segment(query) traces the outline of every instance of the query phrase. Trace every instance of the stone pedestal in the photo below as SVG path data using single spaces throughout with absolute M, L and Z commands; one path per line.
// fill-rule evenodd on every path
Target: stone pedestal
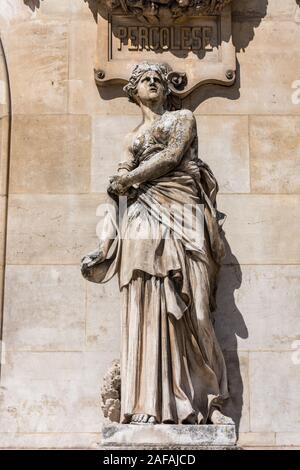
M 102 435 L 102 445 L 104 448 L 117 449 L 140 449 L 144 448 L 167 449 L 178 449 L 231 448 L 235 448 L 236 442 L 236 433 L 234 425 L 170 425 L 166 424 L 156 425 L 108 424 L 110 425 L 104 425 Z

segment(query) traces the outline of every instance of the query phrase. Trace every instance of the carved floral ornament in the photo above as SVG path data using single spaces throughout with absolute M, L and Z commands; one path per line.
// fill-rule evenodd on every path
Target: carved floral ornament
M 95 82 L 100 87 L 115 84 L 124 86 L 136 64 L 146 61 L 150 63 L 163 63 L 168 65 L 170 73 L 168 78 L 172 95 L 180 99 L 185 97 L 193 90 L 203 84 L 216 83 L 229 86 L 235 82 L 236 62 L 235 49 L 232 42 L 231 25 L 231 0 L 98 0 L 99 9 L 98 22 L 98 39 L 97 56 L 95 70 Z
M 106 5 L 108 11 L 112 12 L 118 8 L 120 8 L 127 14 L 132 14 L 142 21 L 152 24 L 156 24 L 162 22 L 166 23 L 181 17 L 187 16 L 208 15 L 212 15 L 219 14 L 226 5 L 230 3 L 233 0 L 100 0 L 101 3 Z

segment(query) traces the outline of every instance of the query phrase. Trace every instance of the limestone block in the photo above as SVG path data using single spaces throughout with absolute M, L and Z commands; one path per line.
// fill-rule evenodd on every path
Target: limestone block
M 7 194 L 7 174 L 8 170 L 7 166 L 8 162 L 9 128 L 9 120 L 8 116 L 0 118 L 0 196 Z
M 15 25 L 4 31 L 2 37 L 7 56 L 13 102 L 13 113 L 18 114 L 48 114 L 63 113 L 67 111 L 68 89 L 67 85 L 68 75 L 68 37 L 67 22 L 42 21 L 36 20 Z
M 242 448 L 247 447 L 275 447 L 276 443 L 275 438 L 275 433 L 271 432 L 257 433 L 252 432 L 250 433 L 241 433 L 239 434 L 238 445 L 242 447 Z
M 0 435 L 0 445 L 1 449 L 36 449 L 60 449 L 64 450 L 69 449 L 79 449 L 77 450 L 95 449 L 99 447 L 100 438 L 100 434 L 87 432 L 85 433 L 78 432 L 70 433 L 72 432 L 67 433 L 63 432 L 59 433 L 25 433 L 3 432 Z
M 232 9 L 233 15 L 242 15 L 246 17 L 258 17 L 275 18 L 281 20 L 292 19 L 295 9 L 295 0 L 285 0 L 283 3 L 282 0 L 247 0 L 247 2 L 233 0 Z
M 97 15 L 97 9 L 98 5 L 97 4 L 98 2 L 87 0 L 81 1 L 83 0 L 68 0 L 69 2 L 69 10 L 71 11 L 72 17 L 73 18 L 81 18 L 79 19 L 86 18 L 92 18 L 96 23 Z
M 96 213 L 97 208 L 103 201 L 103 195 L 40 195 L 11 195 L 9 209 L 7 255 L 9 264 L 75 264 L 80 271 L 80 261 L 83 256 L 97 247 L 98 243 L 96 228 L 101 219 Z
M 0 317 L 2 322 L 2 316 L 3 308 L 2 310 L 3 302 L 3 287 L 4 269 L 4 265 L 3 267 L 0 263 Z M 2 353 L 2 347 L 1 350 L 1 360 L 3 360 Z
M 226 264 L 236 263 L 245 264 L 300 264 L 299 235 L 299 211 L 300 197 L 295 195 L 242 195 L 236 196 L 228 194 L 219 196 L 218 208 L 228 216 L 224 226 L 225 234 L 229 245 L 227 256 L 225 260 Z M 228 253 L 230 248 L 232 253 Z
M 113 359 L 111 352 L 104 353 L 80 352 L 12 352 L 7 354 L 6 363 L 2 366 L 0 423 L 1 429 L 7 432 L 30 433 L 100 433 L 102 416 L 99 395 L 101 379 Z
M 87 283 L 87 305 L 86 328 L 86 345 L 88 350 L 97 351 L 110 351 L 115 353 L 115 357 L 119 358 L 120 338 L 120 331 L 121 327 L 120 322 L 121 309 L 119 289 L 116 277 L 106 284 L 99 284 Z
M 78 18 L 82 18 L 95 20 L 93 15 L 96 13 L 96 2 L 85 0 L 41 0 L 39 6 L 36 10 L 37 17 L 41 19 L 48 19 L 49 17 L 56 18 L 71 18 L 69 19 Z M 29 0 L 27 1 L 31 2 L 34 0 Z
M 95 83 L 93 70 L 95 66 L 95 61 L 97 33 L 97 24 L 92 21 L 71 21 L 69 25 L 69 55 L 70 59 L 69 64 L 69 112 L 73 114 L 92 113 L 101 113 L 105 105 L 100 98 L 97 87 Z
M 215 326 L 217 334 L 223 349 L 234 350 L 238 347 L 238 351 L 249 350 L 291 350 L 293 341 L 300 340 L 300 333 L 295 327 L 299 321 L 300 293 L 299 289 L 300 275 L 300 266 L 247 266 L 224 266 L 221 271 L 217 294 L 217 310 L 215 314 L 216 322 Z
M 273 0 L 268 2 L 268 5 L 267 16 L 272 18 L 276 18 L 276 20 L 280 20 L 281 19 L 283 21 L 287 19 L 292 19 L 294 18 L 295 6 L 295 1 L 293 0 L 286 0 L 283 2 L 280 0 Z
M 81 20 L 71 21 L 69 27 L 69 53 L 70 57 L 69 84 L 69 112 L 72 114 L 81 114 L 120 115 L 122 116 L 130 114 L 140 115 L 140 109 L 134 104 L 130 103 L 122 90 L 121 86 L 112 86 L 98 90 L 94 80 L 95 54 L 96 54 L 97 34 L 96 24 L 90 16 L 89 20 Z
M 300 39 L 300 31 L 295 21 L 261 21 L 248 19 L 244 20 L 237 17 L 233 23 L 233 39 L 238 51 L 237 58 L 239 66 L 238 80 L 234 86 L 228 88 L 212 86 L 203 87 L 193 93 L 187 103 L 197 114 L 265 114 L 269 115 L 276 114 L 300 114 L 300 105 L 293 104 L 292 97 L 292 83 L 299 78 L 298 66 L 300 59 L 300 52 L 298 46 Z M 284 54 L 279 54 L 277 50 L 284 51 Z
M 109 176 L 116 174 L 117 170 L 117 166 L 120 161 L 124 160 L 124 137 L 130 132 L 141 122 L 141 116 L 95 116 L 93 120 L 93 143 L 91 169 L 91 188 L 93 192 L 105 192 L 109 181 Z
M 276 445 L 279 446 L 285 446 L 300 447 L 300 434 L 298 431 L 297 433 L 293 432 L 289 432 L 283 433 L 280 432 L 276 433 Z
M 240 117 L 234 116 L 197 116 L 197 124 L 199 140 L 199 157 L 210 165 L 220 185 L 220 192 L 229 193 L 246 193 L 250 192 L 249 155 L 248 126 L 248 117 L 244 116 Z
M 3 29 L 14 23 L 29 20 L 34 16 L 34 12 L 29 8 L 25 4 L 24 0 L 1 0 L 0 9 L 0 25 L 1 29 Z
M 299 165 L 300 149 L 299 131 L 300 127 L 300 116 L 293 116 L 267 117 L 254 116 L 250 118 L 250 137 L 251 159 L 251 186 L 252 192 L 261 193 L 300 193 L 300 178 L 298 169 Z
M 11 171 L 10 190 L 14 193 L 82 193 L 89 192 L 90 175 L 91 133 L 89 116 L 72 116 L 68 115 L 56 116 L 51 115 L 27 116 L 20 115 L 13 118 Z
M 142 444 L 151 445 L 180 445 L 193 446 L 197 445 L 202 446 L 234 446 L 236 442 L 236 438 L 235 427 L 231 425 L 171 425 L 167 424 L 159 425 L 149 425 L 111 424 L 103 426 L 102 435 L 102 443 L 104 446 L 111 445 L 109 446 L 129 445 L 133 446 Z
M 6 298 L 4 316 L 4 340 L 6 344 L 6 350 L 53 351 L 79 351 L 85 348 L 85 282 L 81 275 L 80 270 L 75 266 L 8 266 L 6 272 Z
M 42 18 L 43 17 L 47 18 L 48 17 L 69 17 L 71 14 L 71 7 L 74 0 L 44 0 L 40 2 L 40 4 L 37 10 L 37 16 Z
M 113 115 L 117 116 L 136 115 L 140 116 L 139 108 L 134 103 L 130 103 L 120 87 L 115 86 L 107 89 L 98 90 L 92 74 L 88 79 L 71 79 L 69 82 L 69 114 L 86 114 L 90 113 L 96 115 Z
M 9 93 L 7 79 L 7 73 L 6 60 L 3 49 L 1 46 L 0 51 L 0 119 L 4 117 L 4 116 L 8 116 L 9 112 L 10 103 L 9 102 Z M 1 18 L 0 20 L 0 25 L 1 23 Z M 0 136 L 0 140 L 1 142 L 1 138 Z M 2 45 L 2 40 L 1 43 Z
M 225 402 L 223 410 L 226 415 L 232 417 L 239 432 L 250 432 L 249 411 L 249 383 L 248 376 L 249 370 L 248 357 L 248 353 L 234 351 L 224 351 L 224 356 L 226 364 L 228 380 L 228 383 L 230 398 Z
M 300 374 L 300 365 L 293 362 L 293 353 L 289 352 L 254 352 L 250 354 L 250 362 L 249 377 L 251 394 L 250 395 L 250 409 L 251 431 L 256 432 L 270 432 L 270 431 L 283 433 L 292 432 L 299 433 L 300 429 L 300 419 L 298 411 L 300 404 L 299 386 Z
M 93 70 L 95 58 L 97 41 L 97 25 L 91 17 L 90 19 L 83 20 L 71 21 L 69 25 L 69 55 L 70 59 L 69 72 L 69 76 L 70 80 L 78 80 L 80 79 L 85 80 L 94 79 Z

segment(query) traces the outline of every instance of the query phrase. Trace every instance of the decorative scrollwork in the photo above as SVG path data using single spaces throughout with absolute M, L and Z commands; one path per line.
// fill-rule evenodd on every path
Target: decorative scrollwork
M 99 0 L 100 4 L 105 4 L 107 9 L 111 12 L 117 9 L 122 9 L 124 13 L 135 15 L 140 21 L 152 24 L 167 23 L 181 17 L 191 15 L 195 16 L 200 15 L 213 15 L 221 13 L 222 9 L 233 0 Z
M 187 84 L 187 77 L 186 73 L 181 73 L 174 71 L 172 71 L 168 73 L 167 78 L 169 85 L 169 87 L 172 92 L 176 92 L 184 90 Z

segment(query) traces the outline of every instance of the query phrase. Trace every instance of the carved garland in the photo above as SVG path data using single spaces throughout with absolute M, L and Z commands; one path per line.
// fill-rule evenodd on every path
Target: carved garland
M 210 15 L 215 15 L 220 13 L 225 6 L 229 4 L 233 0 L 99 0 L 100 4 L 106 6 L 109 12 L 121 8 L 127 14 L 131 14 L 137 17 L 141 22 L 145 22 L 151 24 L 168 23 L 175 21 L 179 18 L 187 16 Z

